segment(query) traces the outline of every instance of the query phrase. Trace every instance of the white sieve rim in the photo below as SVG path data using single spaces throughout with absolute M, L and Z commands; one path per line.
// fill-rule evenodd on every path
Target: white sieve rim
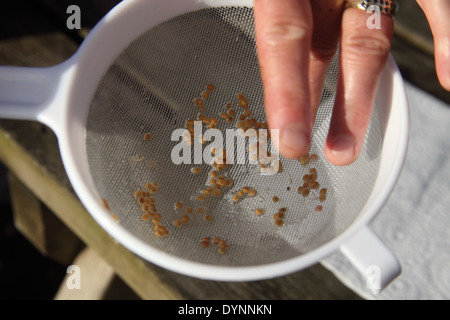
M 373 200 L 370 206 L 366 205 L 356 220 L 341 234 L 327 243 L 319 247 L 297 257 L 273 263 L 254 266 L 244 266 L 240 267 L 211 265 L 190 261 L 173 256 L 152 247 L 115 222 L 111 217 L 111 213 L 105 210 L 99 203 L 92 198 L 92 194 L 81 188 L 77 189 L 81 199 L 88 200 L 84 203 L 88 211 L 97 213 L 92 215 L 99 225 L 126 248 L 152 263 L 168 270 L 185 275 L 207 280 L 226 281 L 249 281 L 269 279 L 289 274 L 310 266 L 318 262 L 335 251 L 360 230 L 369 224 L 384 205 L 392 191 L 400 175 L 407 151 L 409 126 L 408 122 L 409 114 L 407 100 L 402 78 L 394 60 L 391 55 L 384 69 L 393 80 L 394 87 L 393 101 L 395 101 L 394 115 L 391 115 L 391 119 L 396 121 L 389 121 L 389 126 L 396 126 L 399 132 L 395 147 L 396 155 L 389 155 L 389 170 L 384 176 L 377 175 L 376 183 L 382 182 L 383 188 L 379 190 L 374 190 L 369 199 Z M 384 149 L 382 153 L 383 159 Z

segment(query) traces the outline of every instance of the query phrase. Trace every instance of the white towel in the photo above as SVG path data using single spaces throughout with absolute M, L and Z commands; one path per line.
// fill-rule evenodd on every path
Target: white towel
M 402 266 L 402 274 L 375 297 L 370 291 L 364 279 L 351 265 L 341 253 L 337 252 L 323 260 L 322 264 L 331 271 L 346 285 L 364 298 L 386 300 L 413 300 L 431 299 L 442 300 L 450 298 L 450 106 L 406 82 L 406 87 L 410 108 L 410 139 L 407 157 L 399 181 L 385 206 L 369 226 L 397 256 Z

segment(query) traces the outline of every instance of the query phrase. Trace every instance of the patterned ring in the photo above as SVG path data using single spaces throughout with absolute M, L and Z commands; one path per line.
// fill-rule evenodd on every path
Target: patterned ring
M 380 12 L 384 14 L 388 15 L 392 17 L 395 17 L 396 11 L 397 6 L 394 0 L 346 0 L 346 3 L 345 8 L 357 8 L 365 11 L 366 10 L 372 6 L 376 6 L 380 8 Z

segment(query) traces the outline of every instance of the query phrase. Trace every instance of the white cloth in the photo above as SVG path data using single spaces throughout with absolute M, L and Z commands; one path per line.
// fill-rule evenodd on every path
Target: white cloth
M 399 181 L 385 206 L 369 226 L 394 253 L 398 258 L 402 266 L 402 274 L 376 296 L 372 295 L 363 278 L 339 251 L 321 261 L 323 265 L 334 273 L 342 282 L 365 299 L 396 300 L 419 300 L 426 299 L 439 300 L 450 299 L 450 106 L 406 82 L 406 87 L 410 108 L 410 137 L 408 153 Z

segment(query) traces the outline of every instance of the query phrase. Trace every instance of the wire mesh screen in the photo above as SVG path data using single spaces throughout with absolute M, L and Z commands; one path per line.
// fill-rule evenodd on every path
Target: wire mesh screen
M 232 266 L 249 266 L 281 261 L 303 254 L 329 241 L 345 230 L 356 218 L 370 195 L 378 171 L 382 141 L 382 134 L 378 119 L 376 105 L 360 158 L 348 167 L 335 167 L 326 161 L 322 151 L 327 133 L 333 105 L 338 69 L 336 58 L 328 73 L 313 133 L 311 153 L 318 157 L 305 164 L 298 160 L 291 160 L 280 157 L 282 170 L 272 175 L 261 175 L 261 165 L 251 162 L 251 155 L 246 153 L 247 162 L 230 164 L 219 170 L 209 162 L 174 164 L 173 151 L 176 146 L 190 147 L 189 160 L 194 161 L 194 143 L 203 154 L 210 143 L 198 143 L 179 137 L 172 141 L 173 130 L 191 127 L 192 120 L 202 119 L 202 131 L 215 127 L 225 134 L 227 129 L 237 130 L 238 122 L 249 120 L 251 128 L 265 128 L 264 100 L 255 45 L 253 11 L 248 7 L 220 7 L 191 12 L 173 18 L 153 28 L 132 42 L 110 67 L 98 87 L 90 108 L 86 129 L 86 149 L 92 176 L 98 190 L 99 197 L 106 199 L 112 213 L 118 217 L 122 226 L 153 247 L 181 258 L 206 264 Z M 317 171 L 315 179 L 320 186 L 307 186 L 309 194 L 299 192 L 312 168 Z M 321 189 L 326 189 L 326 199 L 321 198 Z M 248 105 L 240 104 L 242 99 L 248 101 Z M 239 100 L 238 93 L 246 97 Z

